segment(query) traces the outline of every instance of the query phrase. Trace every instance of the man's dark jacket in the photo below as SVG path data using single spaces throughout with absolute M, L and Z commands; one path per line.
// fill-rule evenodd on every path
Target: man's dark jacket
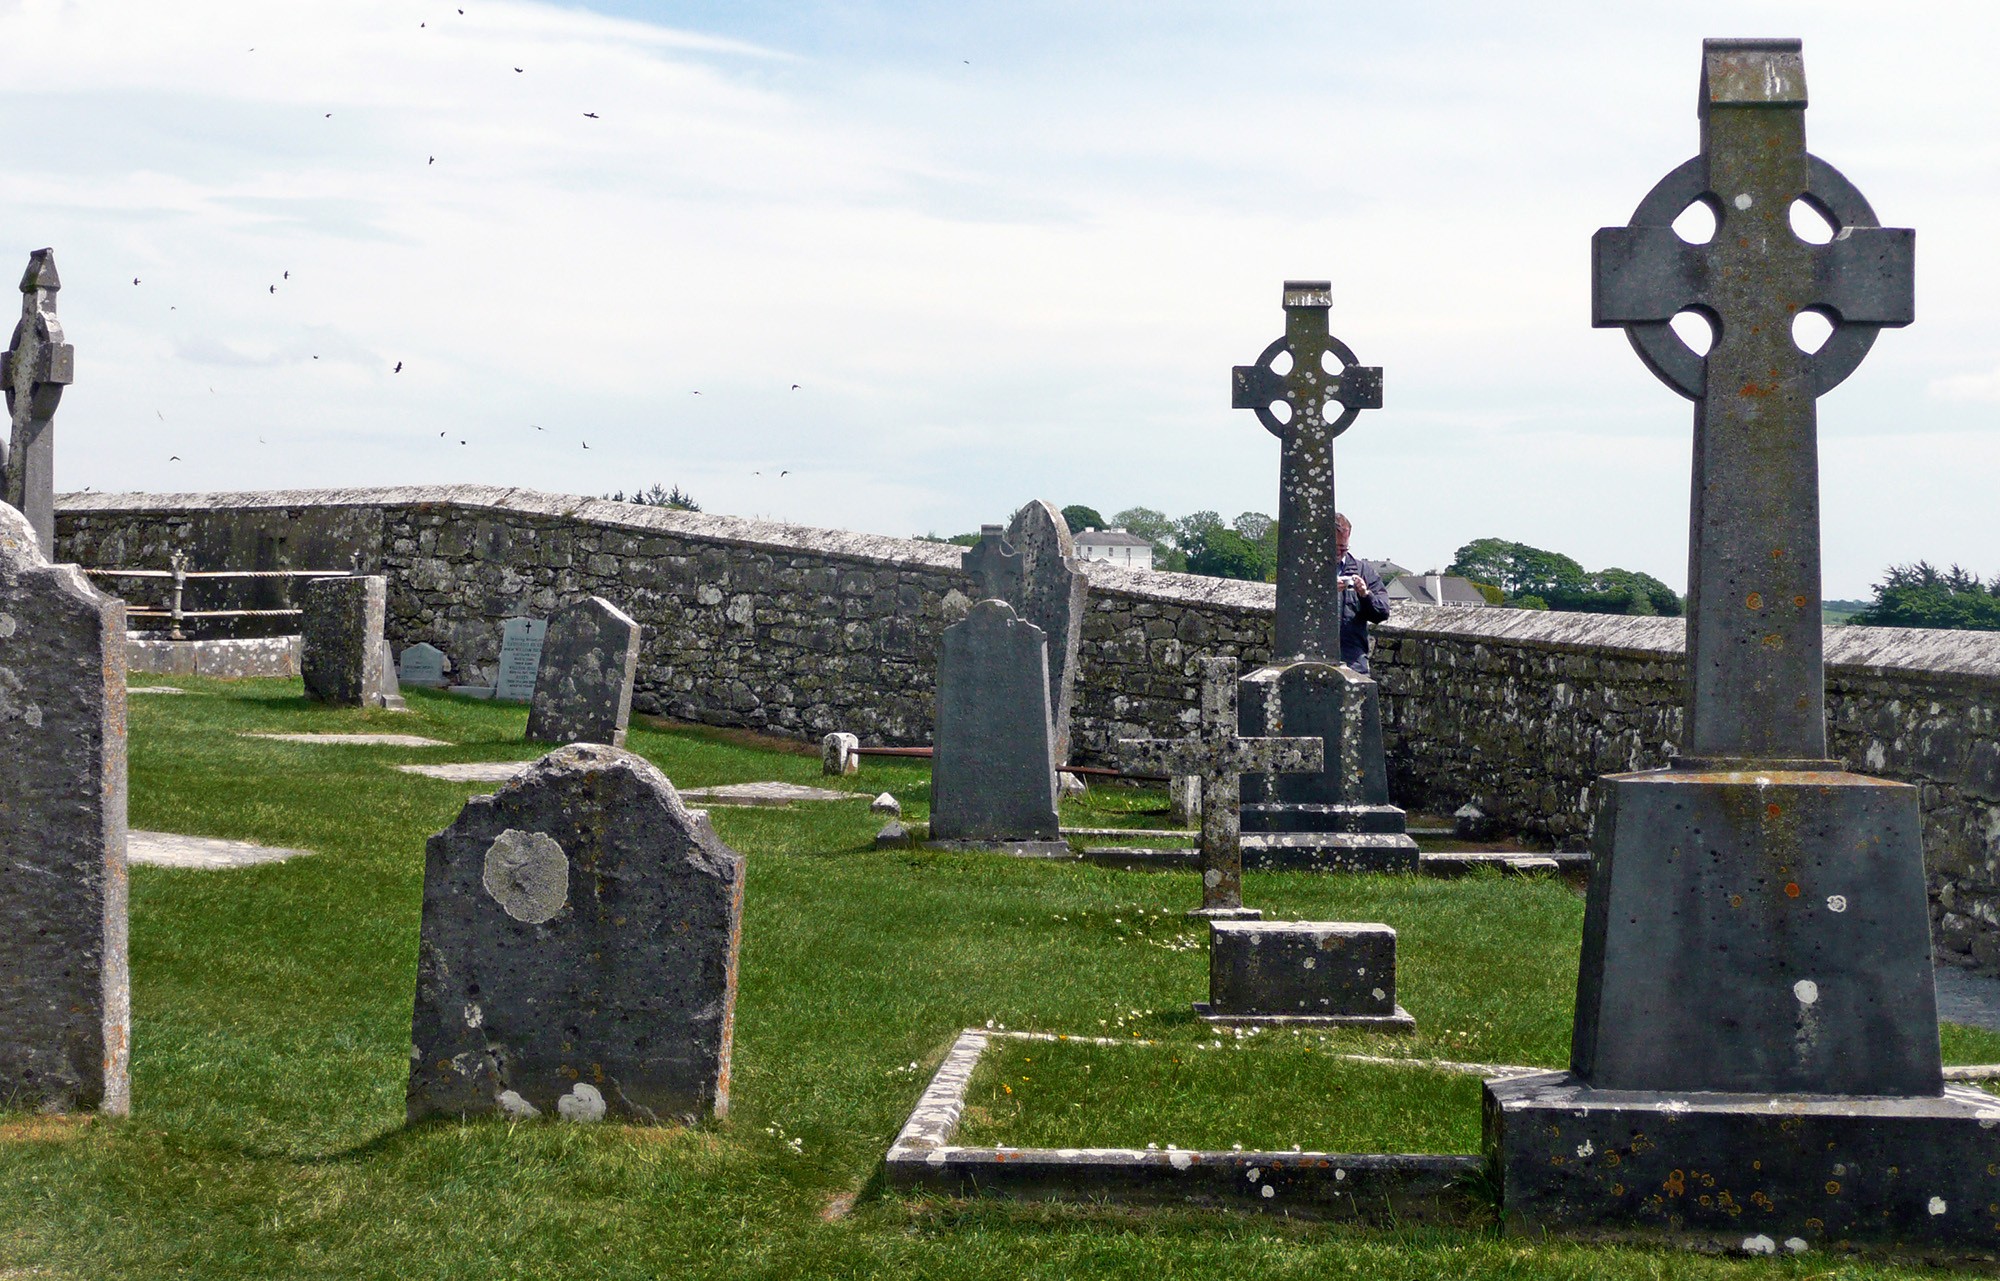
M 1342 663 L 1359 672 L 1368 672 L 1368 624 L 1386 620 L 1390 615 L 1390 603 L 1383 584 L 1373 564 L 1354 557 L 1350 551 L 1341 557 L 1339 575 L 1357 575 L 1363 578 L 1367 589 L 1365 594 L 1343 588 L 1341 595 L 1341 614 L 1340 637 Z

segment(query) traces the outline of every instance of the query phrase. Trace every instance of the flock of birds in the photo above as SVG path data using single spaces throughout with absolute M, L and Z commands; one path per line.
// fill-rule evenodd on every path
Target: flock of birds
M 595 120 L 602 119 L 594 110 L 581 113 L 584 118 Z M 399 360 L 393 365 L 392 374 L 400 374 L 404 368 L 404 362 Z M 268 294 L 274 296 L 278 293 L 278 281 L 268 285 Z M 436 165 L 436 155 L 427 154 L 426 167 Z M 290 274 L 288 269 L 281 273 L 281 282 L 288 282 Z M 138 287 L 143 283 L 139 276 L 133 276 L 132 285 Z M 525 67 L 515 66 L 511 69 L 518 74 L 525 74 Z M 790 390 L 794 392 L 801 390 L 800 383 L 791 383 Z M 790 475 L 789 468 L 776 472 L 779 477 Z M 540 425 L 529 424 L 536 432 L 547 430 Z M 588 442 L 580 439 L 581 449 L 590 450 Z M 180 455 L 170 455 L 168 461 L 182 461 Z M 449 438 L 449 431 L 439 431 L 439 438 Z M 164 422 L 164 414 L 156 407 L 156 415 Z M 427 28 L 427 21 L 419 21 L 420 30 Z M 322 118 L 331 119 L 334 113 L 325 112 Z M 456 14 L 463 17 L 466 11 L 459 7 Z M 463 446 L 470 442 L 462 437 L 458 443 Z M 761 476 L 765 472 L 758 470 L 751 474 Z M 259 444 L 266 444 L 264 437 L 259 436 Z M 256 50 L 253 45 L 247 51 L 253 54 Z M 698 396 L 702 394 L 698 389 L 691 393 Z M 311 358 L 316 361 L 320 358 L 314 353 Z M 170 306 L 169 311 L 178 309 L 174 306 Z M 212 385 L 209 389 L 214 394 Z

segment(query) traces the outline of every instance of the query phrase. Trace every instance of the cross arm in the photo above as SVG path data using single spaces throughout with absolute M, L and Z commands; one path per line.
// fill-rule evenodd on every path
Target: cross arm
M 1266 738 L 1240 738 L 1232 741 L 1224 755 L 1228 767 L 1236 773 L 1318 773 L 1324 769 L 1324 739 L 1317 737 L 1270 737 Z
M 1183 776 L 1205 773 L 1213 758 L 1211 750 L 1201 740 L 1151 739 L 1121 739 L 1116 741 L 1117 754 L 1122 764 L 1134 772 L 1152 773 L 1169 776 Z
M 1275 401 L 1288 398 L 1289 388 L 1286 378 L 1276 373 L 1266 364 L 1234 366 L 1232 370 L 1232 407 L 1240 409 L 1264 409 Z
M 1349 409 L 1374 409 L 1382 407 L 1383 371 L 1381 367 L 1349 365 L 1341 371 L 1338 382 L 1338 389 L 1333 398 Z
M 1837 313 L 1841 321 L 1899 327 L 1914 321 L 1914 230 L 1901 228 L 1846 227 L 1814 257 L 1815 302 Z
M 1704 260 L 1668 226 L 1602 227 L 1592 238 L 1592 326 L 1607 327 L 1666 321 L 1703 296 L 1706 273 Z

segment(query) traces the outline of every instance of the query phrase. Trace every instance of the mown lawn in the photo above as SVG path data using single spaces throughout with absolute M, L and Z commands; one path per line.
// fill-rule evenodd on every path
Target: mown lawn
M 695 1131 L 493 1121 L 402 1126 L 424 840 L 484 788 L 395 772 L 389 763 L 526 758 L 524 710 L 411 691 L 409 715 L 328 710 L 302 700 L 297 682 L 172 680 L 189 694 L 132 699 L 131 825 L 309 848 L 313 857 L 235 871 L 132 870 L 133 1116 L 117 1122 L 0 1113 L 0 1278 L 385 1278 L 734 1276 L 1543 1277 L 1917 1276 L 1884 1266 L 1817 1259 L 1745 1260 L 1503 1239 L 1489 1228 L 1379 1230 L 1235 1214 L 965 1202 L 882 1194 L 878 1160 L 958 1028 L 995 1025 L 1153 1041 L 1150 1047 L 1008 1047 L 989 1070 L 983 1127 L 1014 1142 L 1474 1149 L 1477 1087 L 1469 1079 L 1333 1060 L 1350 1051 L 1554 1065 L 1564 1060 L 1581 900 L 1556 880 L 1250 876 L 1246 896 L 1276 917 L 1384 920 L 1401 931 L 1401 1000 L 1421 1022 L 1417 1036 L 1217 1037 L 1187 1012 L 1206 987 L 1204 940 L 1179 916 L 1198 897 L 1192 873 L 1137 873 L 993 856 L 874 851 L 866 802 L 712 811 L 719 834 L 749 857 L 732 1116 Z M 684 787 L 774 778 L 821 784 L 817 756 L 710 730 L 634 728 L 630 742 Z M 435 748 L 305 746 L 240 737 L 241 730 L 424 733 L 452 744 Z M 876 759 L 842 787 L 896 793 L 910 819 L 925 818 L 925 764 Z M 1068 817 L 1086 825 L 1163 825 L 1161 796 L 1100 791 Z M 1951 1029 L 1946 1048 L 1956 1061 L 2000 1059 L 2000 1037 Z

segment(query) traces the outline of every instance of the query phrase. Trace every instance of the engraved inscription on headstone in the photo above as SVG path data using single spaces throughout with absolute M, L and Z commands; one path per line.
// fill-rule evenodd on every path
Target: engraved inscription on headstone
M 517 617 L 505 620 L 502 625 L 502 639 L 493 697 L 501 701 L 527 702 L 532 699 L 548 622 L 543 619 Z
M 0 499 L 20 510 L 35 532 L 45 556 L 55 555 L 54 492 L 54 417 L 65 385 L 73 381 L 74 348 L 66 342 L 56 312 L 60 282 L 50 249 L 35 250 L 21 284 L 23 302 L 21 318 L 13 332 L 7 353 L 0 353 L 0 375 L 11 420 L 9 439 L 0 445 Z
M 125 605 L 93 588 L 75 565 L 49 565 L 23 515 L 0 504 L 0 758 L 7 762 L 0 772 L 0 1107 L 45 1111 L 95 1109 L 118 1115 L 129 1111 L 129 990 L 127 972 Z
M 541 662 L 526 728 L 528 740 L 557 743 L 590 742 L 622 745 L 626 736 L 640 647 L 640 626 L 602 597 L 591 597 L 562 608 L 550 620 L 541 650 Z
M 397 669 L 398 680 L 403 684 L 424 687 L 441 687 L 446 684 L 444 651 L 423 641 L 403 648 L 399 657 Z
M 702 814 L 685 808 L 669 781 L 645 759 L 613 747 L 577 743 L 551 753 L 494 795 L 472 798 L 453 824 L 428 842 L 407 1100 L 407 1119 L 480 1114 L 660 1124 L 724 1115 L 727 1108 L 743 885 L 743 860 L 718 840 Z

